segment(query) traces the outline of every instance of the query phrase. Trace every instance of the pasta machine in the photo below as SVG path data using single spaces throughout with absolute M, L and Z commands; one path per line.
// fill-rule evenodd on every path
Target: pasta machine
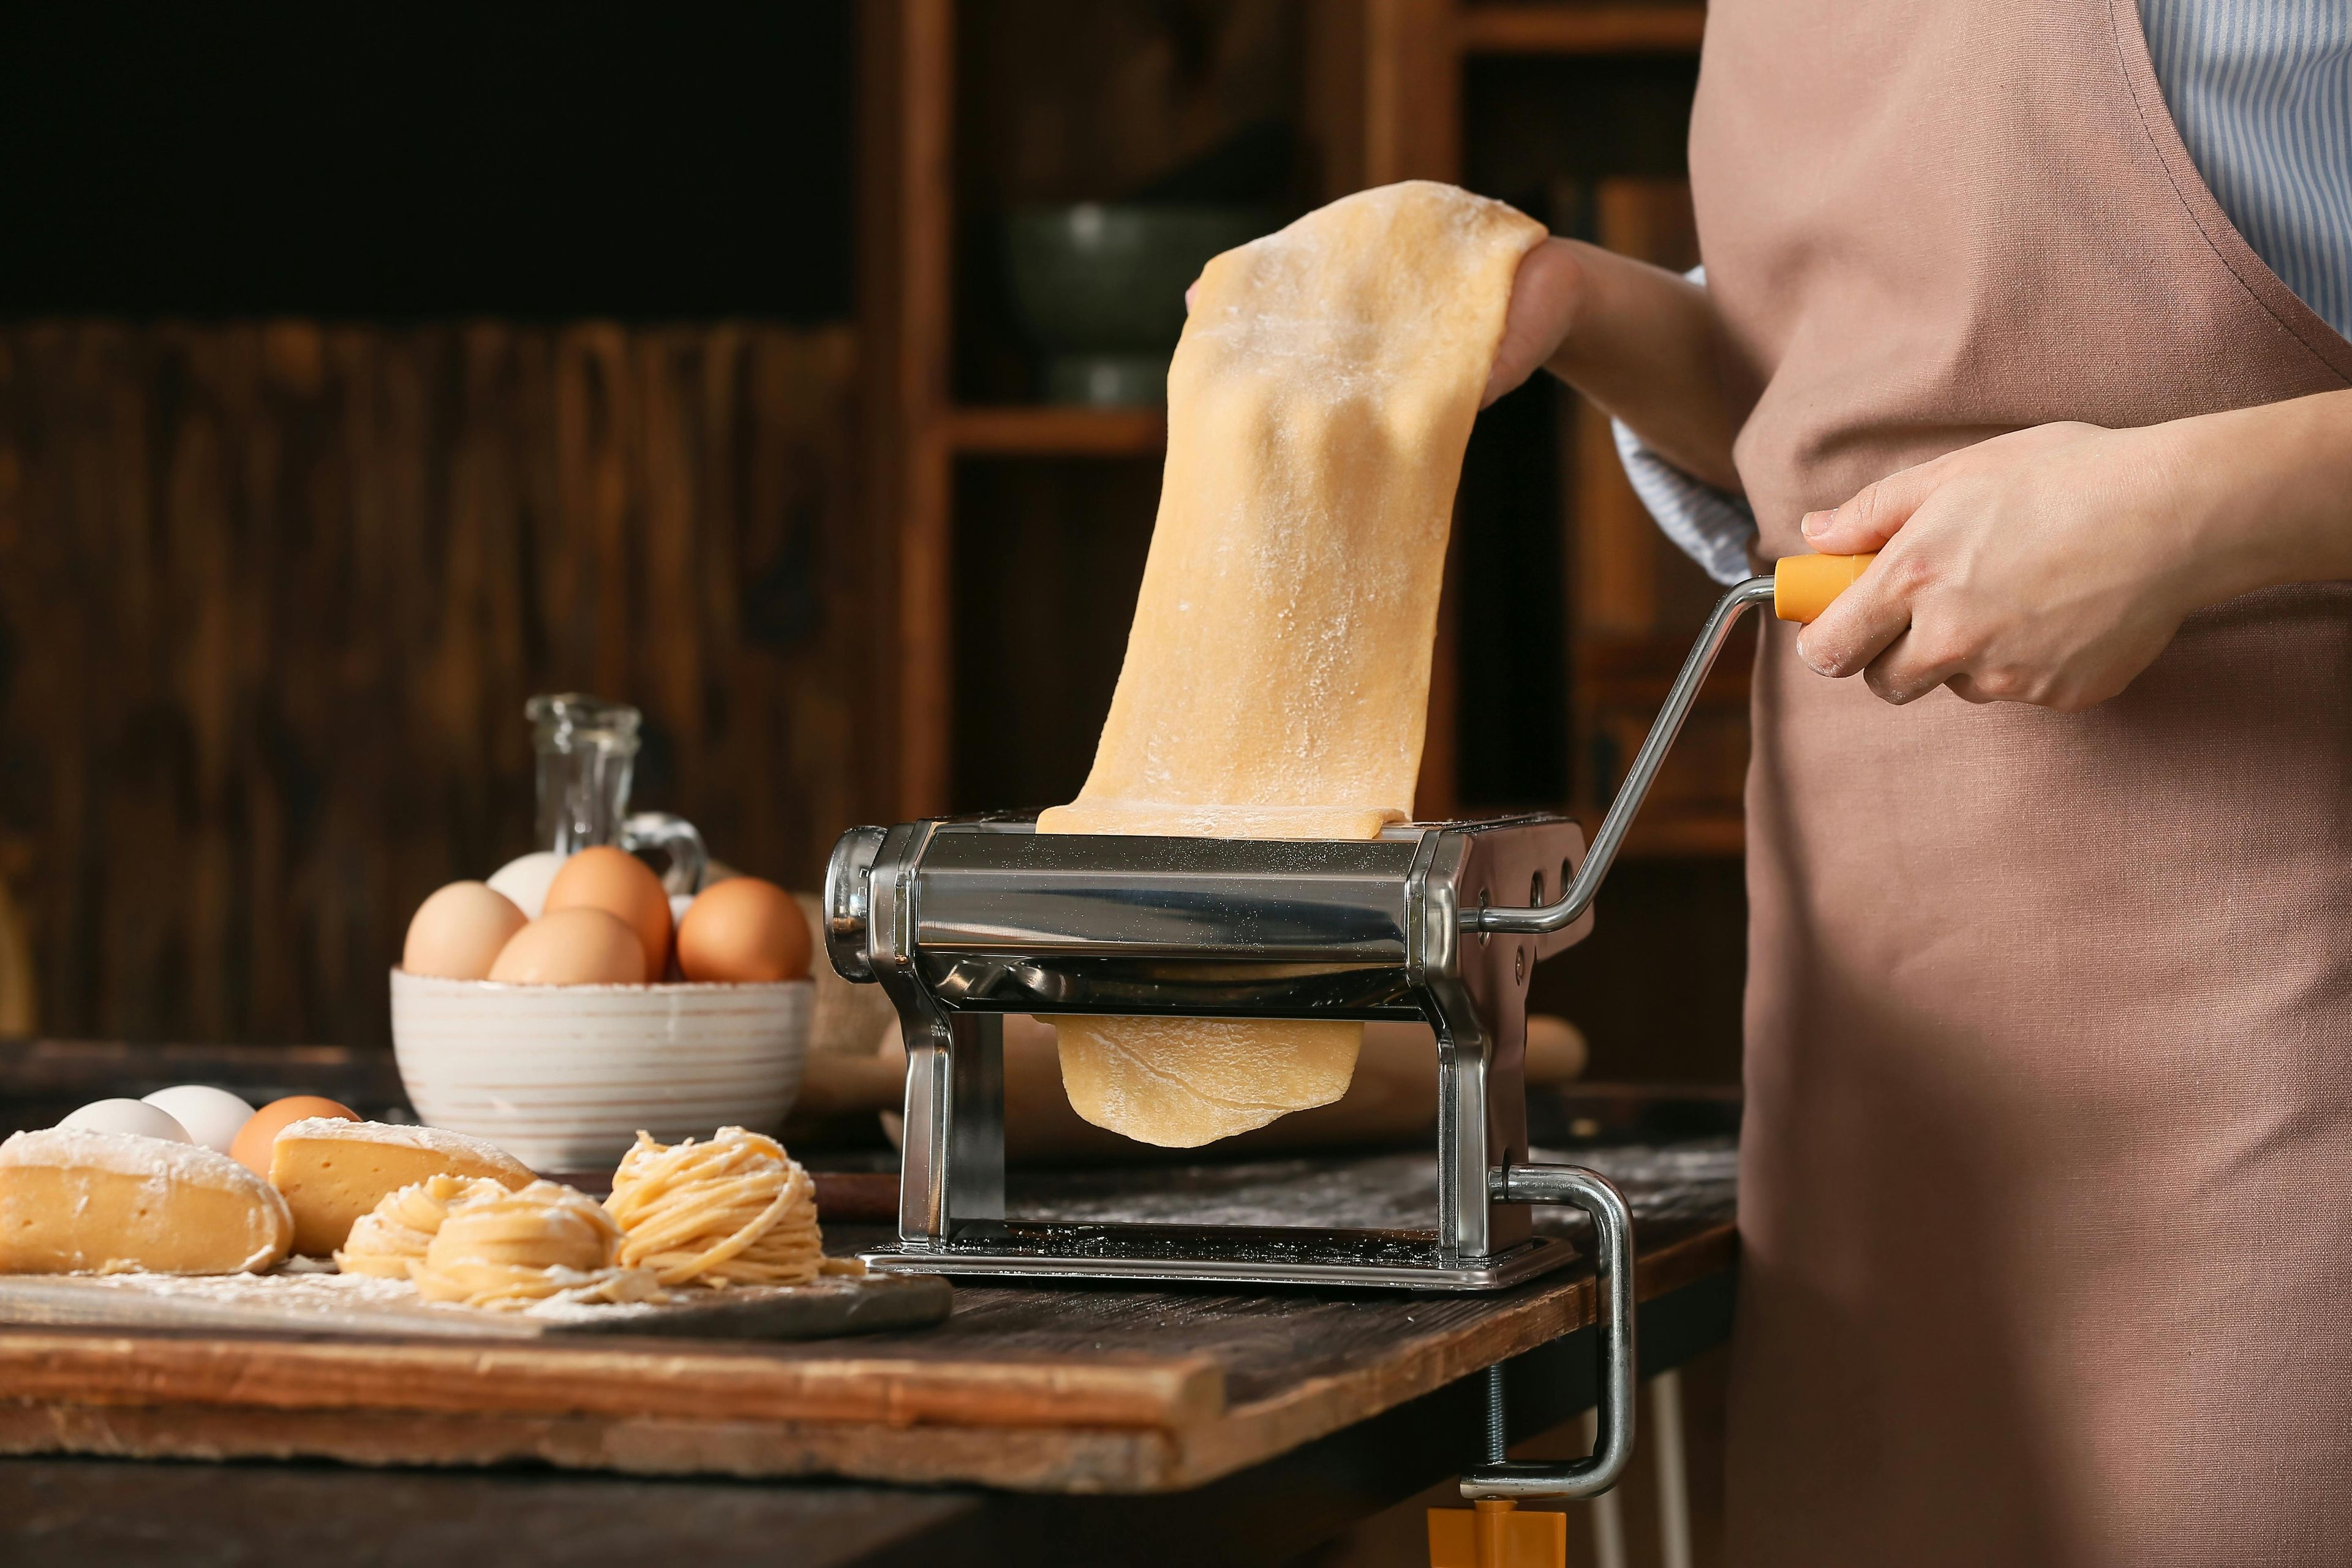
M 1569 1468 L 1491 1466 L 1472 1478 L 1478 1497 L 1587 1495 L 1611 1485 L 1630 1450 L 1634 1373 L 1633 1224 L 1622 1194 L 1594 1172 L 1528 1161 L 1523 1064 L 1527 986 L 1535 965 L 1588 934 L 1591 903 L 1707 672 L 1742 612 L 1774 596 L 1774 579 L 1755 578 L 1726 595 L 1691 652 L 1589 847 L 1575 822 L 1553 816 L 1394 826 L 1371 841 L 1276 841 L 1036 834 L 1032 818 L 986 816 L 851 828 L 835 847 L 824 891 L 827 955 L 845 979 L 882 984 L 898 1010 L 908 1052 L 898 1241 L 865 1255 L 869 1268 L 961 1275 L 1474 1291 L 1502 1289 L 1560 1267 L 1577 1255 L 1570 1241 L 1533 1234 L 1529 1205 L 1570 1204 L 1591 1216 L 1602 1355 L 1600 1438 L 1593 1458 Z M 1005 1213 L 1001 1026 L 1005 1014 L 1424 1020 L 1434 1033 L 1439 1071 L 1437 1209 L 1425 1231 L 1375 1231 L 1031 1221 Z

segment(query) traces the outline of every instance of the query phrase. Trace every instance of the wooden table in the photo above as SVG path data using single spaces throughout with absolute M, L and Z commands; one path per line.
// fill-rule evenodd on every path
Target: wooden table
M 785 1345 L 593 1340 L 499 1345 L 48 1329 L 0 1330 L 0 1511 L 11 1563 L 152 1561 L 164 1543 L 183 1561 L 554 1562 L 849 1563 L 1276 1563 L 1476 1460 L 1476 1371 L 1507 1360 L 1515 1433 L 1532 1436 L 1591 1405 L 1593 1373 L 1590 1270 L 1576 1268 L 1488 1297 L 959 1285 L 954 1316 L 936 1330 Z M 1727 1332 L 1733 1269 L 1727 1139 L 1577 1153 L 1624 1181 L 1635 1206 L 1643 1373 L 1675 1365 Z M 1295 1206 L 1327 1223 L 1372 1223 L 1417 1203 L 1416 1155 L 1028 1178 L 1015 1193 L 1023 1212 L 1149 1216 L 1173 1199 L 1242 1217 Z M 100 1456 L 287 1461 L 271 1465 L 138 1465 Z M 829 1239 L 844 1248 L 863 1239 L 835 1203 Z M 531 1470 L 462 1468 L 534 1460 Z M 404 1468 L 361 1472 L 322 1459 Z

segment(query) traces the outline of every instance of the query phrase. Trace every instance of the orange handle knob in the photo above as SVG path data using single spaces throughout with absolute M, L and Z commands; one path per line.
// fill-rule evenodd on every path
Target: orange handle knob
M 1774 573 L 1774 610 L 1779 620 L 1811 623 L 1848 587 L 1857 581 L 1875 558 L 1875 552 L 1852 555 L 1812 554 L 1784 557 L 1776 563 Z

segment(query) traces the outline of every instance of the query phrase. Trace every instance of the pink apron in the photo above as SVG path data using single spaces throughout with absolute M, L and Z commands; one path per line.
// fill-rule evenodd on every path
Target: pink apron
M 2352 586 L 2257 594 L 2200 616 L 2123 697 L 2077 716 L 1935 696 L 1899 710 L 1797 662 L 1792 627 L 1774 628 L 1760 649 L 1748 798 L 1751 927 L 1741 1220 L 1745 1247 L 1732 1414 L 1731 1559 L 1738 1564 L 2241 1564 L 2352 1562 Z M 1702 249 L 1757 402 L 1737 452 L 1769 557 L 1801 551 L 1797 520 L 1896 468 L 2011 428 L 2060 419 L 2131 426 L 2352 385 L 2352 350 L 2256 259 L 2196 174 L 2164 104 L 2131 0 L 1714 0 L 1691 145 Z

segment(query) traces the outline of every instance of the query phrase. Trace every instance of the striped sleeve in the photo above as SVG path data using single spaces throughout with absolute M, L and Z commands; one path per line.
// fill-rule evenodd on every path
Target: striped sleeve
M 1611 421 L 1616 447 L 1629 483 L 1666 537 L 1722 584 L 1735 584 L 1750 575 L 1748 552 L 1758 531 L 1753 513 L 1745 499 L 1699 480 L 1649 448 L 1622 421 Z M 1685 274 L 1696 283 L 1706 284 L 1703 266 Z
M 2291 290 L 2338 332 L 2352 337 L 2352 4 L 2345 0 L 2139 0 L 2151 61 L 2186 148 L 2217 201 L 2249 245 Z

